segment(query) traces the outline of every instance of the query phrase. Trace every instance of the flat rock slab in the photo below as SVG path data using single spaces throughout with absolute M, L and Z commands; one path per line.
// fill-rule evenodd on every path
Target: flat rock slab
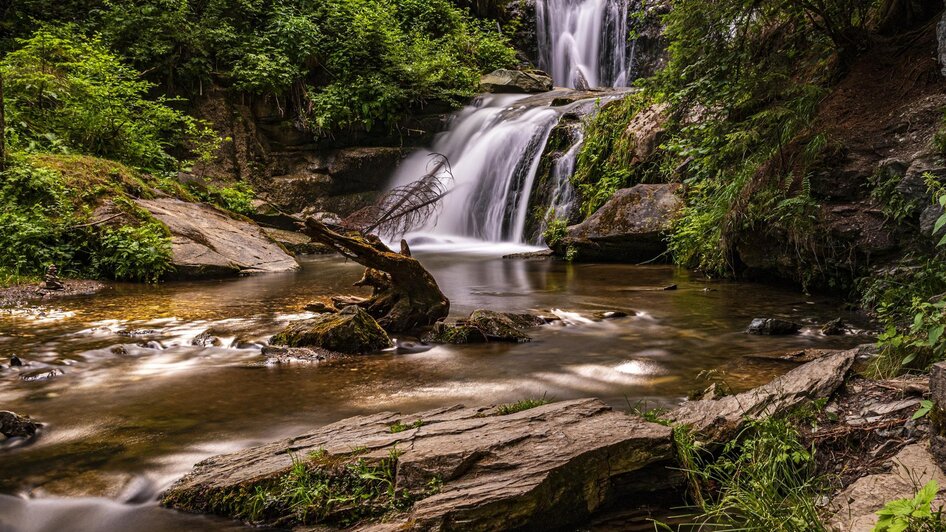
M 832 354 L 805 364 L 763 386 L 744 393 L 713 400 L 704 400 L 689 402 L 670 412 L 666 417 L 677 424 L 690 425 L 701 438 L 719 442 L 728 440 L 739 428 L 746 417 L 755 418 L 780 414 L 811 400 L 828 397 L 841 386 L 857 355 L 856 349 Z
M 931 480 L 936 480 L 941 489 L 933 504 L 934 509 L 946 503 L 946 476 L 936 463 L 924 444 L 916 444 L 906 447 L 889 462 L 889 472 L 862 477 L 846 488 L 831 501 L 830 508 L 833 515 L 829 523 L 834 530 L 849 532 L 867 532 L 872 531 L 877 522 L 876 512 L 893 500 L 908 498 L 912 499 L 918 490 Z
M 297 437 L 205 460 L 164 494 L 164 504 L 181 510 L 233 516 L 233 494 L 252 492 L 253 487 L 289 472 L 294 456 L 346 456 L 359 449 L 361 459 L 384 459 L 395 447 L 399 452 L 396 473 L 396 487 L 417 493 L 433 479 L 443 482 L 438 492 L 417 501 L 407 514 L 367 528 L 409 530 L 440 530 L 557 529 L 582 522 L 602 506 L 654 483 L 641 479 L 649 466 L 660 467 L 672 458 L 671 429 L 618 412 L 594 398 L 549 404 L 505 416 L 495 415 L 495 409 L 454 407 L 405 416 L 390 412 L 347 419 Z M 391 432 L 394 424 L 410 427 L 400 432 Z
M 169 198 L 151 200 L 136 200 L 137 204 L 147 210 L 170 230 L 172 243 L 172 263 L 179 278 L 219 277 L 252 273 L 285 272 L 299 269 L 297 262 L 269 237 L 254 223 L 233 218 L 218 210 L 206 205 L 191 203 Z

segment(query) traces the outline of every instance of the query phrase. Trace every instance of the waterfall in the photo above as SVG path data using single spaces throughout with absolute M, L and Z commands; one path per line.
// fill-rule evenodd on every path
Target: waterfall
M 431 151 L 445 155 L 450 162 L 454 181 L 452 192 L 444 199 L 440 215 L 423 229 L 424 233 L 455 237 L 464 237 L 493 242 L 507 242 L 522 243 L 531 190 L 541 156 L 551 131 L 557 123 L 563 110 L 545 106 L 531 107 L 520 103 L 526 96 L 486 95 L 454 116 L 450 128 L 436 139 Z M 413 154 L 401 164 L 393 180 L 395 186 L 411 182 L 425 173 L 430 159 L 426 151 Z
M 569 87 L 581 87 L 583 79 L 588 87 L 619 87 L 628 85 L 628 71 L 631 58 L 628 53 L 628 10 L 629 0 L 536 0 L 536 17 L 540 67 L 550 73 L 556 86 Z
M 485 95 L 452 117 L 448 130 L 437 137 L 430 149 L 415 153 L 402 162 L 392 180 L 391 186 L 406 185 L 427 173 L 431 152 L 442 154 L 450 161 L 454 182 L 451 193 L 444 198 L 441 213 L 408 238 L 412 245 L 440 245 L 446 241 L 456 244 L 473 240 L 492 243 L 490 247 L 495 251 L 495 243 L 536 244 L 541 242 L 541 237 L 524 235 L 530 209 L 551 210 L 559 217 L 567 217 L 576 202 L 576 194 L 570 182 L 583 141 L 581 137 L 553 163 L 548 181 L 542 181 L 543 195 L 536 200 L 543 205 L 530 205 L 534 182 L 551 132 L 565 113 L 586 114 L 593 111 L 598 102 L 620 96 L 622 91 L 603 92 L 595 97 L 560 106 L 550 105 L 555 96 L 565 96 L 569 91 L 563 89 L 539 96 L 505 95 Z M 541 66 L 552 75 L 557 86 L 624 87 L 629 83 L 628 10 L 629 0 L 536 0 L 537 32 Z M 537 227 L 531 223 L 530 234 Z
M 578 156 L 584 143 L 584 133 L 579 129 L 576 133 L 577 137 L 569 149 L 555 160 L 551 169 L 551 175 L 552 192 L 547 212 L 552 214 L 553 218 L 567 218 L 576 204 L 577 194 L 571 182 L 571 177 L 574 173 L 576 167 Z M 542 235 L 548 227 L 549 219 L 546 215 L 539 220 L 538 235 Z

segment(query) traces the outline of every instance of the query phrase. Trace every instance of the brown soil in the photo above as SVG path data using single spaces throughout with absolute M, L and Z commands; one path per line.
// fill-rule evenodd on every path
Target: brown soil
M 847 166 L 855 165 L 860 168 L 875 166 L 881 160 L 891 157 L 909 157 L 925 146 L 940 127 L 943 109 L 946 105 L 946 81 L 937 62 L 936 17 L 920 28 L 893 38 L 876 40 L 871 49 L 855 62 L 844 77 L 824 99 L 814 129 L 825 131 L 832 142 L 843 146 L 848 156 Z
M 818 413 L 813 423 L 801 427 L 803 440 L 815 446 L 819 472 L 827 476 L 838 490 L 861 477 L 886 471 L 885 463 L 906 446 L 924 439 L 929 434 L 929 422 L 926 417 L 913 421 L 912 417 L 920 407 L 915 405 L 884 415 L 864 415 L 865 411 L 881 405 L 889 405 L 905 400 L 920 400 L 929 393 L 929 377 L 925 375 L 916 377 L 902 377 L 894 380 L 876 381 L 858 377 L 851 378 L 822 411 Z
M 42 289 L 40 284 L 22 284 L 0 289 L 0 308 L 21 306 L 32 303 L 54 300 L 70 297 L 91 295 L 106 289 L 109 285 L 100 281 L 90 280 L 67 280 L 63 282 L 66 290 L 56 291 L 50 291 Z

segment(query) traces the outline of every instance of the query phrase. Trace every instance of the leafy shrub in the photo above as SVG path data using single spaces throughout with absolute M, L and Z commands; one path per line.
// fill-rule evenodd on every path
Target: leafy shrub
M 776 418 L 765 418 L 749 422 L 738 437 L 726 444 L 721 455 L 714 460 L 711 454 L 700 449 L 684 429 L 676 429 L 675 438 L 699 513 L 691 516 L 696 525 L 715 529 L 744 530 L 796 530 L 817 531 L 826 529 L 819 516 L 816 500 L 824 490 L 822 480 L 815 476 L 814 450 L 802 444 L 797 431 L 789 421 Z
M 104 229 L 99 239 L 93 265 L 101 274 L 114 279 L 154 283 L 161 279 L 163 275 L 171 270 L 171 248 L 169 234 L 164 226 L 156 222 L 151 222 L 139 226 L 125 225 L 118 227 Z
M 919 490 L 913 498 L 901 499 L 889 502 L 882 509 L 877 512 L 878 520 L 873 532 L 941 532 L 946 531 L 946 518 L 943 514 L 942 509 L 932 511 L 932 504 L 938 493 L 938 484 L 935 480 L 931 480 Z
M 567 235 L 568 223 L 566 219 L 555 219 L 550 221 L 549 221 L 546 229 L 543 233 L 543 238 L 549 247 L 554 247 L 560 243 Z
M 177 163 L 168 151 L 187 140 L 209 140 L 209 134 L 193 119 L 170 107 L 165 99 L 150 100 L 146 97 L 153 85 L 139 79 L 139 74 L 125 65 L 97 38 L 85 38 L 73 25 L 59 27 L 45 26 L 29 38 L 19 42 L 20 47 L 6 56 L 0 68 L 5 78 L 5 94 L 14 148 L 36 151 L 75 152 L 110 158 L 140 167 L 151 168 L 173 168 Z

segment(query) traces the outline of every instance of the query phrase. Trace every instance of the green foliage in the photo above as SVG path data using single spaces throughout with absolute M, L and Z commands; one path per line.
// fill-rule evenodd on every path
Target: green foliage
M 139 79 L 139 74 L 122 63 L 99 38 L 86 38 L 73 26 L 44 26 L 29 38 L 20 41 L 18 49 L 7 55 L 0 67 L 5 80 L 5 93 L 12 148 L 30 151 L 74 152 L 110 158 L 142 168 L 171 169 L 178 164 L 168 152 L 186 141 L 209 141 L 210 137 L 195 120 L 172 108 L 166 99 L 149 100 L 147 95 L 154 85 Z
M 726 444 L 721 455 L 715 461 L 711 454 L 697 446 L 689 433 L 680 429 L 675 430 L 675 439 L 681 462 L 690 481 L 691 494 L 700 512 L 691 516 L 695 525 L 710 527 L 714 530 L 827 530 L 819 516 L 816 500 L 824 491 L 822 481 L 815 476 L 814 451 L 801 444 L 797 431 L 788 421 L 774 418 L 750 421 L 737 438 Z
M 208 183 L 200 186 L 186 186 L 187 191 L 194 199 L 212 204 L 235 213 L 245 215 L 251 215 L 255 213 L 253 202 L 256 197 L 256 193 L 250 185 L 244 182 L 238 182 L 230 186 L 218 187 Z
M 153 283 L 158 281 L 171 270 L 171 251 L 170 236 L 166 227 L 156 222 L 150 222 L 139 226 L 125 225 L 115 228 L 104 228 L 98 240 L 98 249 L 93 260 L 93 265 L 102 275 L 119 280 L 139 281 Z
M 130 173 L 128 169 L 114 163 L 97 164 L 95 159 L 64 156 L 23 157 L 17 156 L 10 160 L 8 169 L 0 175 L 0 253 L 0 268 L 9 276 L 40 276 L 49 264 L 56 264 L 64 274 L 153 282 L 169 271 L 170 260 L 170 238 L 165 228 L 124 199 L 127 188 L 141 185 Z M 129 226 L 98 228 L 87 223 L 98 196 L 111 197 L 129 219 Z M 111 174 L 87 174 L 83 172 L 108 168 Z
M 280 109 L 293 113 L 299 124 L 327 134 L 340 129 L 352 127 L 372 129 L 401 118 L 408 109 L 436 99 L 459 105 L 474 94 L 481 73 L 515 64 L 515 53 L 492 22 L 475 20 L 448 0 L 287 0 L 279 2 L 248 0 L 77 0 L 76 13 L 64 12 L 55 5 L 61 0 L 23 0 L 29 3 L 6 14 L 20 28 L 33 26 L 28 17 L 49 21 L 77 21 L 84 32 L 100 34 L 102 42 L 121 52 L 130 63 L 171 94 L 197 95 L 216 83 L 252 94 L 276 96 Z
M 938 493 L 938 484 L 935 480 L 931 480 L 922 487 L 912 499 L 901 499 L 889 502 L 877 514 L 878 520 L 873 532 L 941 532 L 946 531 L 946 521 L 941 508 L 933 512 L 932 505 Z
M 543 239 L 549 247 L 554 247 L 564 239 L 567 235 L 568 222 L 564 219 L 554 219 L 549 221 L 546 229 L 543 233 Z
M 634 151 L 635 137 L 628 127 L 631 120 L 649 103 L 644 93 L 634 93 L 620 100 L 601 105 L 597 111 L 586 118 L 584 135 L 585 139 L 577 159 L 575 171 L 571 179 L 582 200 L 580 211 L 584 217 L 588 217 L 604 204 L 617 190 L 643 181 L 645 170 L 631 164 Z
M 282 525 L 327 523 L 347 527 L 365 519 L 378 518 L 390 512 L 403 511 L 409 508 L 417 497 L 396 486 L 396 475 L 399 452 L 393 449 L 388 457 L 375 462 L 359 459 L 353 462 L 332 464 L 321 454 L 315 463 L 294 458 L 291 470 L 286 474 L 263 486 L 256 486 L 254 492 L 245 501 L 240 517 L 258 523 L 278 522 Z M 425 496 L 434 493 L 439 488 L 438 479 L 431 479 Z
M 877 341 L 882 353 L 872 361 L 868 369 L 870 374 L 880 377 L 893 377 L 911 368 L 924 369 L 931 364 L 946 359 L 946 276 L 946 239 L 942 239 L 931 254 L 920 260 L 919 264 L 911 266 L 905 265 L 878 276 L 869 277 L 864 284 L 862 304 L 866 307 L 874 310 L 883 328 Z M 937 202 L 941 205 L 946 205 L 946 192 L 936 189 Z M 946 213 L 936 221 L 936 232 L 946 226 Z
M 543 405 L 550 404 L 551 400 L 546 399 L 544 395 L 541 399 L 526 399 L 520 400 L 514 403 L 499 405 L 496 410 L 496 415 L 504 416 L 535 408 Z
M 391 433 L 398 433 L 403 432 L 407 430 L 419 428 L 424 425 L 424 421 L 419 419 L 414 422 L 410 424 L 404 424 L 399 421 L 391 425 L 390 428 Z

